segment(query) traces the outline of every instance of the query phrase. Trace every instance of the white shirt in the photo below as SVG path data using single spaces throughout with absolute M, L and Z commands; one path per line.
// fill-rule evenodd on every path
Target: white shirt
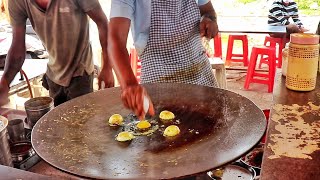
M 139 55 L 140 54 L 141 54 L 146 46 L 149 36 L 150 27 L 151 23 L 151 0 L 112 0 L 111 12 L 110 13 L 110 18 L 118 17 L 122 17 L 127 18 L 131 20 L 131 29 L 133 37 L 135 47 Z M 208 0 L 195 0 L 199 6 L 206 4 L 210 1 Z

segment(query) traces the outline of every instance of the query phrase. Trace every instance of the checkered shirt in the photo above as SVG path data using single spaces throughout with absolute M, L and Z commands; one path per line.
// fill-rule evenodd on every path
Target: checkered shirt
M 145 49 L 140 56 L 142 64 L 141 75 L 141 79 L 142 83 L 161 83 L 165 82 L 176 83 L 184 83 L 201 85 L 213 87 L 218 87 L 216 80 L 212 72 L 212 68 L 206 55 L 206 51 L 202 44 L 199 30 L 200 16 L 200 12 L 197 3 L 193 0 L 152 0 L 150 36 Z

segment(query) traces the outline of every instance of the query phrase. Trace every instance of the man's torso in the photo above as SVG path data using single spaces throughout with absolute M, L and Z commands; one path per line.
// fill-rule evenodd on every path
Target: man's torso
M 269 18 L 268 23 L 272 25 L 285 25 L 280 21 L 275 19 L 275 17 L 278 18 L 282 16 L 288 21 L 290 18 L 298 16 L 297 8 L 297 4 L 294 1 L 290 2 L 286 5 L 281 1 L 283 0 L 277 0 L 273 2 L 271 10 L 269 12 Z
M 21 0 L 15 3 L 18 7 L 12 7 L 24 12 L 30 20 L 31 23 L 35 31 L 45 46 L 49 54 L 49 60 L 47 74 L 50 79 L 56 83 L 63 86 L 68 86 L 72 77 L 83 75 L 85 71 L 89 74 L 93 72 L 92 52 L 89 40 L 89 29 L 88 18 L 86 14 L 79 6 L 76 0 Z

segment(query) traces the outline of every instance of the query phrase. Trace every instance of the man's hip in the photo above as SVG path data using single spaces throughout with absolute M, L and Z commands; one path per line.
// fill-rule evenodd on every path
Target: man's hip
M 57 106 L 69 100 L 89 93 L 93 92 L 93 77 L 94 79 L 93 73 L 91 74 L 84 73 L 84 75 L 75 77 L 72 78 L 70 83 L 67 87 L 57 84 L 48 78 L 46 74 L 43 76 L 42 80 L 42 84 L 48 91 L 49 89 L 49 94 L 54 100 L 54 105 Z

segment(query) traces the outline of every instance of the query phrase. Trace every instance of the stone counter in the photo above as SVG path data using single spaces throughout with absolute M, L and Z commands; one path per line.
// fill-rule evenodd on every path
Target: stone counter
M 285 85 L 285 77 L 282 77 L 281 73 L 277 73 L 276 77 L 274 93 L 273 99 L 274 103 L 272 110 L 271 108 L 269 123 L 267 133 L 267 140 L 264 151 L 261 179 L 264 180 L 320 180 L 320 74 L 318 74 L 316 90 L 308 92 L 298 92 L 287 89 Z

